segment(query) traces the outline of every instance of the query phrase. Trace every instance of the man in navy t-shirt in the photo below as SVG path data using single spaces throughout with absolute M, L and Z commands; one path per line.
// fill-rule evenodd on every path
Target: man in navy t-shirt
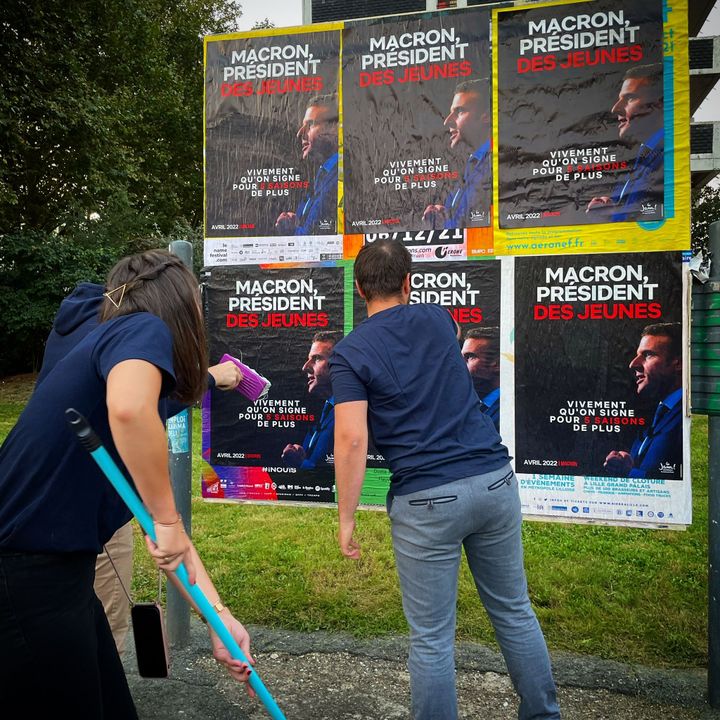
M 367 304 L 368 318 L 337 344 L 329 362 L 335 401 L 335 465 L 339 512 L 339 542 L 342 554 L 356 560 L 361 551 L 354 537 L 355 517 L 365 473 L 369 424 L 376 446 L 388 461 L 392 475 L 387 504 L 405 614 L 410 627 L 409 669 L 414 720 L 457 719 L 454 658 L 455 615 L 459 564 L 463 546 L 482 601 L 492 622 L 511 677 L 521 699 L 519 717 L 552 720 L 560 718 L 546 645 L 528 598 L 522 553 L 520 499 L 507 451 L 491 420 L 483 412 L 459 348 L 459 329 L 450 314 L 438 305 L 409 305 L 411 257 L 401 242 L 381 239 L 361 250 L 354 265 L 357 290 Z

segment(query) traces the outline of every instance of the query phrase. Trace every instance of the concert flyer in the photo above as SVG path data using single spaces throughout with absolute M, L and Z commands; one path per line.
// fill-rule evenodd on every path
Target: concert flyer
M 366 234 L 363 239 L 363 244 L 367 245 L 378 240 L 386 239 L 402 241 L 410 254 L 413 262 L 463 261 L 467 259 L 467 244 L 464 230 L 459 229 L 451 230 L 441 230 L 411 231 L 388 233 Z

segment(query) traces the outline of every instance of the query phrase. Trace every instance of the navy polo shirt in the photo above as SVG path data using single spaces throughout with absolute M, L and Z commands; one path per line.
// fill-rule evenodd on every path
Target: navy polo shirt
M 148 313 L 137 313 L 113 319 L 100 325 L 86 336 L 59 362 L 37 386 L 26 407 L 0 449 L 0 550 L 47 553 L 80 551 L 98 553 L 116 530 L 130 519 L 131 514 L 87 451 L 83 449 L 65 421 L 65 409 L 73 407 L 87 418 L 112 457 L 124 469 L 112 440 L 106 404 L 106 380 L 112 368 L 124 360 L 139 359 L 152 363 L 163 372 L 162 396 L 166 396 L 175 387 L 172 334 L 161 318 Z
M 504 466 L 509 460 L 508 453 L 491 420 L 483 413 L 459 347 L 454 321 L 446 310 L 436 304 L 396 305 L 372 315 L 336 345 L 330 360 L 330 370 L 336 406 L 344 402 L 364 400 L 368 401 L 368 419 L 374 442 L 387 461 L 392 472 L 391 490 L 397 496 L 445 484 L 461 478 L 490 472 Z

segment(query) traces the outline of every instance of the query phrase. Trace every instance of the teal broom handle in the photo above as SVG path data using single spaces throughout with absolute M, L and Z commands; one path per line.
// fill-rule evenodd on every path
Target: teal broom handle
M 85 418 L 75 410 L 71 408 L 66 410 L 67 422 L 76 434 L 83 446 L 88 451 L 140 524 L 145 533 L 154 541 L 157 541 L 152 518 L 140 499 L 105 448 Z M 198 585 L 190 585 L 186 567 L 181 563 L 174 573 L 185 589 L 195 602 L 203 617 L 218 636 L 233 658 L 238 659 L 250 666 L 249 661 Z M 269 713 L 273 720 L 286 720 L 285 716 L 255 670 L 249 675 L 249 683 Z

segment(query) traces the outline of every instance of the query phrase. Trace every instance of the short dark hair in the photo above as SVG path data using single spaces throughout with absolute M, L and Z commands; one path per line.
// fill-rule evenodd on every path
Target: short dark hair
M 641 333 L 641 337 L 646 336 L 650 336 L 667 337 L 670 341 L 670 349 L 671 357 L 682 358 L 682 326 L 680 322 L 670 322 L 668 323 L 659 323 L 646 326 Z
M 623 80 L 641 78 L 647 79 L 649 86 L 655 90 L 658 99 L 663 99 L 663 67 L 662 63 L 654 63 L 634 66 L 628 69 L 623 76 Z
M 327 108 L 334 113 L 331 117 L 327 118 L 327 122 L 339 122 L 338 109 L 338 97 L 336 93 L 329 93 L 313 96 L 308 102 L 307 107 L 323 107 Z
M 487 91 L 487 78 L 475 78 L 475 79 L 463 81 L 456 85 L 454 90 L 454 94 L 465 93 L 481 94 Z
M 624 79 L 632 78 L 645 77 L 655 81 L 661 78 L 663 74 L 663 67 L 662 63 L 653 63 L 649 64 L 639 65 L 629 68 L 624 75 Z
M 379 298 L 393 297 L 400 294 L 405 277 L 410 273 L 412 261 L 410 254 L 402 242 L 398 240 L 380 239 L 363 247 L 358 254 L 354 266 L 354 277 L 366 300 L 370 301 Z
M 111 270 L 107 278 L 106 287 L 112 299 L 106 296 L 100 310 L 100 321 L 104 322 L 117 317 L 139 312 L 146 312 L 156 315 L 166 323 L 173 337 L 173 367 L 177 382 L 174 394 L 183 402 L 191 403 L 199 400 L 206 387 L 207 381 L 208 355 L 206 337 L 200 308 L 198 284 L 195 277 L 176 255 L 163 250 L 151 250 L 121 259 Z
M 339 331 L 319 331 L 314 334 L 311 342 L 322 342 L 331 343 L 333 346 L 339 342 L 343 337 L 343 333 Z
M 491 341 L 491 347 L 499 349 L 500 332 L 498 326 L 486 326 L 484 327 L 474 327 L 468 330 L 465 334 L 465 339 L 485 339 Z

